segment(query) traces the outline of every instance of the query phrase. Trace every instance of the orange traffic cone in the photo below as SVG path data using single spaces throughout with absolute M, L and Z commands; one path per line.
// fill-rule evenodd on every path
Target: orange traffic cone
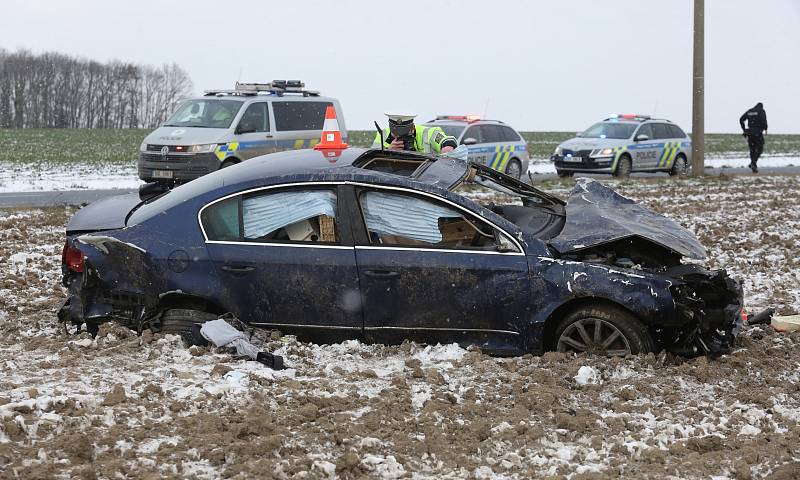
M 343 149 L 349 148 L 347 144 L 343 143 L 335 111 L 333 106 L 328 106 L 326 111 L 321 140 L 314 148 L 316 150 Z

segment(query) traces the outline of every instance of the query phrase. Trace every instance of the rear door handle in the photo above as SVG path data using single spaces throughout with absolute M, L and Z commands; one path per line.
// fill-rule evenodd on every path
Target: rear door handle
M 400 273 L 396 271 L 382 270 L 365 270 L 364 274 L 369 277 L 381 279 L 390 279 L 399 277 Z
M 256 267 L 248 266 L 233 266 L 225 265 L 220 268 L 224 271 L 234 273 L 246 273 L 254 271 Z

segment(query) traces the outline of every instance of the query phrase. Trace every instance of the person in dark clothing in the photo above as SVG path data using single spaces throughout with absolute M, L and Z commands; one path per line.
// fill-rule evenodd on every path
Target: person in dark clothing
M 763 108 L 763 104 L 759 102 L 752 108 L 746 111 L 739 119 L 743 134 L 747 139 L 749 148 L 751 161 L 749 166 L 753 173 L 758 173 L 757 162 L 763 151 L 764 143 L 764 136 L 767 132 L 768 126 L 766 114 Z M 747 126 L 744 125 L 747 121 Z

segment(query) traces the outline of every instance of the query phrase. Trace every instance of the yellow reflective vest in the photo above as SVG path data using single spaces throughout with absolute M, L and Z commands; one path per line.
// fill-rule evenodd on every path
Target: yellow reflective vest
M 447 136 L 440 127 L 432 127 L 419 125 L 415 125 L 415 134 L 414 151 L 426 153 L 441 153 L 442 143 L 449 138 L 456 146 L 456 139 L 451 136 Z M 384 148 L 388 149 L 390 146 L 390 142 L 386 142 L 390 134 L 388 126 L 383 132 L 384 144 Z M 380 148 L 381 138 L 377 132 L 372 147 L 375 148 Z

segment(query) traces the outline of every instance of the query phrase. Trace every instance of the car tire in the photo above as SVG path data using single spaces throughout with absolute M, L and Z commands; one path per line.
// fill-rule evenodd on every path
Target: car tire
M 521 164 L 518 159 L 514 158 L 509 161 L 504 173 L 514 178 L 519 180 L 521 178 L 522 172 L 521 168 Z
M 558 170 L 557 168 L 556 172 L 559 178 L 569 178 L 573 177 L 574 173 L 575 172 L 570 171 Z
M 169 309 L 164 312 L 161 318 L 161 324 L 159 332 L 167 334 L 180 334 L 189 332 L 193 324 L 201 324 L 211 320 L 219 319 L 219 315 L 212 314 L 204 311 L 188 309 Z
M 674 161 L 669 173 L 670 176 L 682 176 L 688 174 L 688 164 L 685 155 L 679 154 Z
M 624 153 L 620 158 L 617 165 L 616 169 L 613 173 L 613 176 L 617 177 L 626 178 L 630 176 L 632 169 L 632 161 L 630 156 Z
M 226 160 L 224 161 L 223 161 L 219 168 L 222 169 L 232 166 L 240 162 L 236 161 L 237 160 Z
M 612 356 L 620 356 L 641 354 L 655 351 L 655 345 L 647 328 L 643 323 L 630 313 L 621 308 L 603 304 L 581 307 L 565 316 L 555 329 L 552 348 L 556 351 L 574 353 L 585 353 Z

